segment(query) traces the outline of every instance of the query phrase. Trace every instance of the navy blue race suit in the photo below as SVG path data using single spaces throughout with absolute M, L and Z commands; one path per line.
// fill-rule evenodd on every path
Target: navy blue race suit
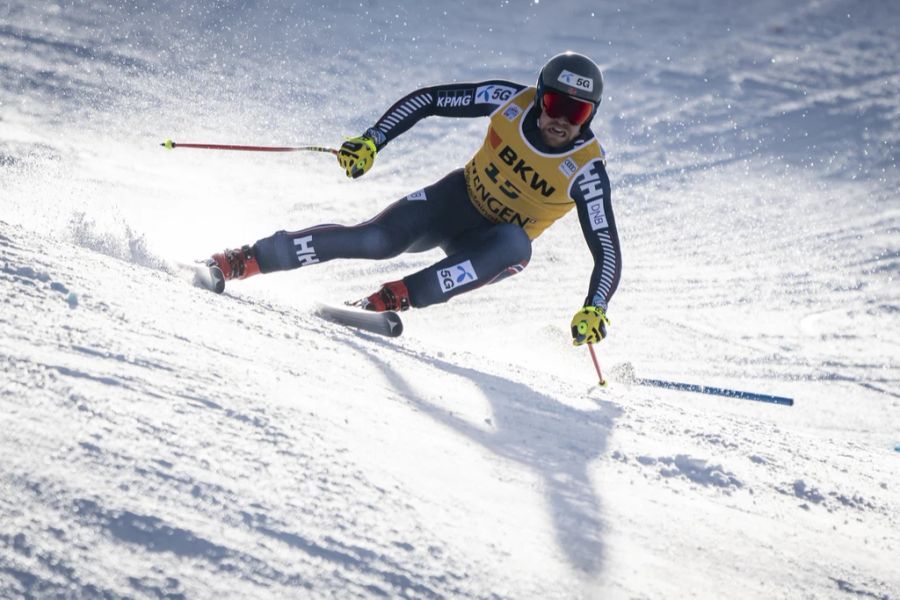
M 464 170 L 460 167 L 437 182 L 398 200 L 372 219 L 354 226 L 327 224 L 296 231 L 280 231 L 255 243 L 254 252 L 263 273 L 297 268 L 338 258 L 387 259 L 405 252 L 420 252 L 440 247 L 447 256 L 437 263 L 404 278 L 412 306 L 419 308 L 446 301 L 455 296 L 521 271 L 531 258 L 531 239 L 519 224 L 490 219 L 473 204 Z M 431 116 L 472 118 L 489 117 L 506 104 L 509 96 L 525 91 L 527 86 L 503 80 L 493 80 L 478 83 L 441 85 L 421 88 L 400 99 L 366 132 L 380 150 L 423 118 Z M 609 180 L 602 155 L 583 168 L 567 192 L 577 211 L 584 238 L 595 261 L 584 304 L 606 308 L 618 285 L 621 268 L 621 253 L 611 204 Z M 590 127 L 584 127 L 579 137 L 566 147 L 552 148 L 543 143 L 537 124 L 539 112 L 532 103 L 521 118 L 521 132 L 531 146 L 544 156 L 563 154 L 595 140 Z

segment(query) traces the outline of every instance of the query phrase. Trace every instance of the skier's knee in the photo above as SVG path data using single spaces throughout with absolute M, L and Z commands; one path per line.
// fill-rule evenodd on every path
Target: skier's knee
M 523 267 L 530 261 L 532 253 L 532 246 L 531 241 L 524 229 L 518 226 L 504 223 L 497 226 L 495 230 L 495 234 L 501 247 L 507 252 L 510 259 L 510 264 L 519 264 Z
M 396 257 L 404 251 L 407 245 L 404 240 L 399 240 L 396 235 L 392 235 L 389 231 L 377 225 L 370 225 L 363 229 L 360 241 L 364 256 L 371 259 L 382 260 Z

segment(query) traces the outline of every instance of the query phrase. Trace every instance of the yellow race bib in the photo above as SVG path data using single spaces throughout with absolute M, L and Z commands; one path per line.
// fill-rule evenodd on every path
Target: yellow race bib
M 516 224 L 523 228 L 532 240 L 542 233 L 548 226 L 566 214 L 575 205 L 568 191 L 572 181 L 578 171 L 592 160 L 604 156 L 597 139 L 564 153 L 552 154 L 540 152 L 529 143 L 523 134 L 522 121 L 534 102 L 536 88 L 530 87 L 521 91 L 493 113 L 484 143 L 464 169 L 469 198 L 478 211 L 485 217 L 495 223 L 506 222 Z

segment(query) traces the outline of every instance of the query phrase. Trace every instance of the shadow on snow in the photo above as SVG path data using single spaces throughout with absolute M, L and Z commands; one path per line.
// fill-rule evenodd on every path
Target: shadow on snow
M 439 423 L 479 444 L 497 456 L 528 468 L 541 477 L 548 506 L 554 523 L 557 542 L 573 567 L 587 574 L 597 574 L 601 570 L 604 556 L 600 501 L 588 474 L 588 464 L 605 453 L 613 422 L 622 410 L 611 403 L 601 403 L 598 410 L 579 410 L 564 404 L 521 383 L 479 370 L 460 366 L 432 357 L 426 359 L 431 366 L 448 374 L 470 380 L 482 391 L 492 406 L 494 431 L 486 431 L 432 403 L 417 390 L 390 363 L 362 345 L 347 339 L 345 343 L 375 364 L 398 393 Z M 423 358 L 396 345 L 392 350 L 418 360 Z

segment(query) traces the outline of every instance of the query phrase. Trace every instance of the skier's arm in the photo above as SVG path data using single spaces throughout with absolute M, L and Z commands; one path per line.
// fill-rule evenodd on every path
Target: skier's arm
M 408 94 L 391 106 L 365 134 L 374 141 L 378 150 L 410 128 L 423 118 L 434 116 L 468 118 L 488 116 L 513 95 L 527 86 L 503 80 L 490 80 L 477 83 L 465 83 L 441 85 L 425 87 Z
M 589 290 L 583 306 L 592 306 L 600 308 L 605 312 L 619 282 L 622 264 L 620 246 L 611 203 L 610 184 L 605 167 L 605 159 L 597 158 L 584 167 L 574 179 L 569 192 L 575 203 L 579 219 L 585 239 L 594 259 L 594 267 L 591 274 Z
M 490 80 L 478 83 L 451 84 L 425 87 L 408 94 L 395 103 L 378 121 L 361 136 L 347 139 L 341 146 L 337 156 L 338 163 L 345 171 L 348 177 L 357 178 L 365 174 L 373 165 L 377 153 L 392 140 L 410 128 L 421 119 L 432 115 L 452 117 L 475 117 L 488 116 L 511 97 L 527 86 L 503 80 Z

